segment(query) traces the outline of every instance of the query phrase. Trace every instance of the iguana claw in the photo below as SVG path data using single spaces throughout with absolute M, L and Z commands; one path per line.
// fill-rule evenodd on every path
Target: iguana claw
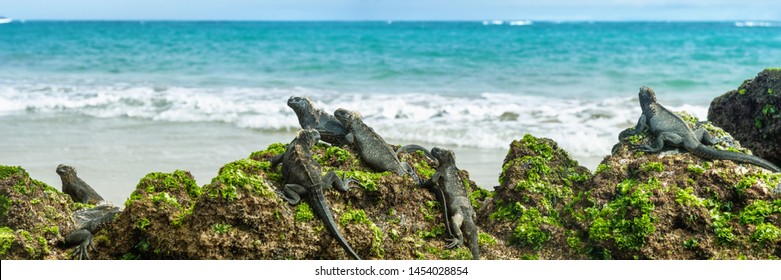
M 83 259 L 89 260 L 90 258 L 88 253 L 89 249 L 95 250 L 93 243 L 92 237 L 91 237 L 86 240 L 85 240 L 78 246 L 76 248 L 71 255 L 72 258 L 80 260 L 85 260 Z
M 446 239 L 449 243 L 446 246 L 447 249 L 452 249 L 458 246 L 459 244 L 460 243 L 458 238 L 448 238 Z

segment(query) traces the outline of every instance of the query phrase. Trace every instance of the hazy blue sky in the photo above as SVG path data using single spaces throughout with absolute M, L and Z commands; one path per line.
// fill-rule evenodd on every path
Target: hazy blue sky
M 531 1 L 527 0 L 306 0 L 208 0 L 204 1 L 188 0 L 1 0 L 0 5 L 0 15 L 24 19 L 195 19 L 212 20 L 217 19 L 232 20 L 472 20 L 497 19 L 568 20 L 781 20 L 781 1 L 775 0 L 560 0 Z

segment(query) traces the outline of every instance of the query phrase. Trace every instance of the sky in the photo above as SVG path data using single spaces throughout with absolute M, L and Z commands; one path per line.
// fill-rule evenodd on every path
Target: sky
M 781 1 L 775 0 L 547 0 L 541 1 L 517 0 L 332 0 L 128 0 L 1 0 L 0 5 L 0 15 L 20 19 L 125 20 L 491 20 L 495 19 L 510 20 L 607 20 L 660 20 L 691 21 L 714 20 L 752 20 L 781 21 Z

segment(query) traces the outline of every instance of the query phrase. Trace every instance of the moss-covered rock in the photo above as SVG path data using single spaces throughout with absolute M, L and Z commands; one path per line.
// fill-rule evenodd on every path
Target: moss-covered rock
M 647 134 L 623 138 L 614 148 L 612 154 L 603 160 L 597 173 L 588 184 L 588 193 L 573 207 L 575 220 L 587 238 L 587 250 L 592 258 L 643 259 L 736 259 L 740 258 L 761 259 L 773 259 L 781 257 L 781 248 L 775 233 L 781 214 L 768 205 L 781 205 L 781 201 L 773 195 L 772 189 L 781 182 L 781 174 L 773 174 L 762 168 L 746 164 L 739 164 L 726 160 L 704 160 L 682 150 L 668 149 L 659 153 L 647 154 L 631 149 L 633 145 L 644 144 L 651 139 Z M 722 130 L 685 114 L 680 115 L 693 128 L 703 126 L 720 142 L 716 148 L 741 152 L 749 152 Z M 630 129 L 620 134 L 624 136 L 633 134 Z
M 69 196 L 39 181 L 30 178 L 27 172 L 20 167 L 4 166 L 0 165 L 0 259 L 59 259 L 68 257 L 66 250 L 59 247 L 64 240 L 64 236 L 74 228 L 71 218 L 72 211 L 77 209 L 78 205 L 74 204 Z
M 494 234 L 505 244 L 511 246 L 510 256 L 514 258 L 537 259 L 582 259 L 586 257 L 581 251 L 582 235 L 567 225 L 567 219 L 572 211 L 571 206 L 574 200 L 582 195 L 584 184 L 591 179 L 592 175 L 590 171 L 580 165 L 574 160 L 552 140 L 526 135 L 522 139 L 513 141 L 504 162 L 500 179 L 501 184 L 478 212 L 479 225 L 489 232 Z
M 140 180 L 135 190 L 125 202 L 125 208 L 114 220 L 110 226 L 95 235 L 96 240 L 97 258 L 112 259 L 163 258 L 177 258 L 184 257 L 164 248 L 183 246 L 169 236 L 188 234 L 189 229 L 183 225 L 192 219 L 194 204 L 201 195 L 202 190 L 197 185 L 193 177 L 189 172 L 178 170 L 171 173 L 150 173 Z
M 711 103 L 708 114 L 708 119 L 730 133 L 746 147 L 753 151 L 756 155 L 773 162 L 777 165 L 781 165 L 781 114 L 781 71 L 774 69 L 767 69 L 757 74 L 755 78 L 744 81 L 738 89 L 730 91 L 714 99 Z
M 268 160 L 285 151 L 286 144 L 271 144 L 266 150 L 252 153 L 249 158 L 225 164 L 211 183 L 198 189 L 188 174 L 178 171 L 172 174 L 153 173 L 142 179 L 136 190 L 126 204 L 126 208 L 113 225 L 114 229 L 106 238 L 114 249 L 103 250 L 102 258 L 183 259 L 348 259 L 349 257 L 325 228 L 306 201 L 296 206 L 289 205 L 276 193 L 282 189 L 283 183 L 279 169 L 271 169 Z M 354 177 L 363 187 L 356 187 L 345 193 L 334 190 L 325 191 L 326 198 L 338 227 L 348 242 L 361 257 L 368 259 L 467 259 L 472 256 L 467 249 L 446 250 L 441 206 L 436 203 L 433 195 L 423 188 L 419 188 L 410 176 L 400 176 L 389 172 L 375 173 L 365 166 L 351 149 L 318 144 L 313 149 L 313 158 L 323 166 L 324 172 L 332 170 L 342 177 Z M 403 157 L 414 166 L 419 166 L 420 176 L 427 179 L 434 163 L 418 153 Z M 496 241 L 483 244 L 488 256 L 502 255 L 490 253 L 492 247 L 497 248 Z M 462 177 L 471 190 L 478 189 L 464 170 Z M 483 240 L 496 240 L 491 235 L 483 233 Z M 476 204 L 487 195 L 482 195 L 475 199 Z

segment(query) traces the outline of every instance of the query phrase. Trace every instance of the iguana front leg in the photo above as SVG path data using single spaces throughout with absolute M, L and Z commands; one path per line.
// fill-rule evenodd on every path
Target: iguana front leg
M 635 127 L 635 134 L 638 134 L 646 132 L 648 130 L 647 117 L 644 115 L 646 114 L 641 114 Z
M 65 240 L 67 244 L 74 244 L 79 243 L 79 244 L 71 255 L 72 258 L 76 258 L 80 260 L 86 259 L 89 260 L 90 258 L 88 254 L 89 249 L 95 250 L 93 243 L 93 235 L 89 231 L 85 229 L 80 229 L 82 230 L 75 231 L 71 233 L 66 236 Z
M 278 164 L 282 163 L 285 153 L 281 153 L 273 157 L 270 161 L 270 166 L 271 170 L 274 170 Z
M 324 184 L 323 186 L 323 190 L 332 189 L 330 188 L 334 187 L 338 190 L 345 192 L 352 188 L 349 184 L 352 182 L 360 185 L 360 183 L 357 179 L 353 178 L 349 178 L 343 179 L 339 178 L 337 174 L 332 170 L 330 170 L 324 175 L 323 180 Z
M 301 200 L 301 196 L 307 193 L 306 189 L 302 186 L 297 184 L 286 184 L 283 188 L 282 193 L 279 193 L 282 199 L 286 200 L 290 204 L 294 205 L 298 204 Z
M 351 132 L 344 136 L 346 144 L 353 145 L 354 143 L 355 137 L 353 133 Z
M 659 151 L 663 149 L 665 142 L 676 146 L 680 146 L 684 142 L 682 137 L 676 133 L 666 132 L 662 132 L 655 138 L 652 145 L 642 145 L 638 148 L 644 152 L 654 153 Z

